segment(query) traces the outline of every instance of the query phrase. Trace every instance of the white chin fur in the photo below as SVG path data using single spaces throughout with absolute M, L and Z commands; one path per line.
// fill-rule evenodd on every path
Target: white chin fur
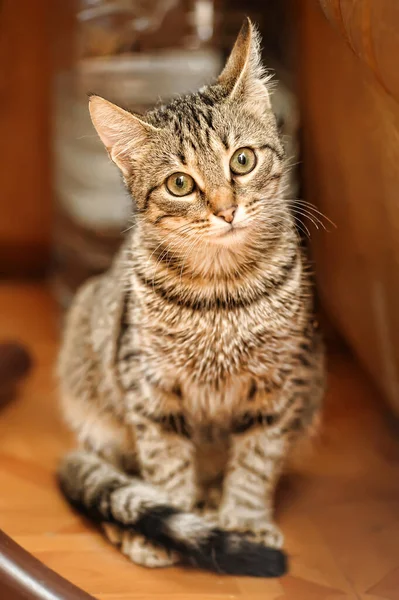
M 248 235 L 250 228 L 249 224 L 247 220 L 247 215 L 245 210 L 242 206 L 238 206 L 234 220 L 233 227 L 223 222 L 218 218 L 213 215 L 210 216 L 210 221 L 212 225 L 210 232 L 208 233 L 208 237 L 211 242 L 217 245 L 225 247 L 230 247 L 241 243 L 245 241 Z
M 220 230 L 212 231 L 208 236 L 209 241 L 214 244 L 225 247 L 230 247 L 244 242 L 247 238 L 249 230 L 249 227 L 241 227 L 237 226 L 236 228 L 224 228 Z

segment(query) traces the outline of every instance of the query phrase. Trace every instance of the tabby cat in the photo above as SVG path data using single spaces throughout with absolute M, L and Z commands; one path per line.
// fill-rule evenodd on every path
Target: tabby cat
M 286 458 L 297 440 L 308 434 L 319 412 L 323 393 L 324 363 L 322 343 L 314 321 L 311 288 L 293 218 L 283 192 L 287 167 L 270 102 L 268 78 L 260 61 L 259 35 L 250 20 L 245 21 L 227 63 L 217 81 L 195 93 L 178 98 L 139 117 L 95 95 L 89 99 L 92 121 L 112 160 L 119 168 L 134 204 L 133 223 L 110 271 L 87 282 L 79 291 L 68 316 L 59 365 L 63 412 L 78 441 L 78 449 L 64 457 L 59 472 L 60 487 L 71 503 L 100 523 L 107 535 L 133 562 L 155 568 L 180 562 L 223 573 L 269 577 L 282 575 L 287 568 L 282 535 L 273 521 L 273 495 Z

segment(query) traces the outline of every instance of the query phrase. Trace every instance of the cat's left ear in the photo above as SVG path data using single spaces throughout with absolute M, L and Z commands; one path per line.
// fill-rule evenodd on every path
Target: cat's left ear
M 89 108 L 91 117 L 93 124 L 111 159 L 120 169 L 125 176 L 128 174 L 135 158 L 157 129 L 144 121 L 137 116 L 115 105 L 99 96 L 94 95 L 90 97 Z
M 224 69 L 218 79 L 218 83 L 222 85 L 226 90 L 230 98 L 250 104 L 251 107 L 258 111 L 271 108 L 270 95 L 267 86 L 270 77 L 263 66 L 261 61 L 260 36 L 257 30 L 248 17 L 244 22 L 238 35 L 237 39 Z

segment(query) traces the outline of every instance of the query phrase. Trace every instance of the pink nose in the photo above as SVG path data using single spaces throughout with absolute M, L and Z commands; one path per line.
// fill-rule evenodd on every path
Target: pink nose
M 231 206 L 227 208 L 219 211 L 215 213 L 216 216 L 221 218 L 228 223 L 232 223 L 234 219 L 236 208 L 235 206 Z

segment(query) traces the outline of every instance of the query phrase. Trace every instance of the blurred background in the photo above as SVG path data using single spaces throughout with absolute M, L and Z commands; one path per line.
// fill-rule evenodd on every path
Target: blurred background
M 337 381 L 329 404 L 343 407 L 340 425 L 350 439 L 354 430 L 345 430 L 345 419 L 367 413 L 369 388 L 385 420 L 380 439 L 398 438 L 399 390 L 399 12 L 398 0 L 226 0 L 0 0 L 0 338 L 16 338 L 27 344 L 37 363 L 37 379 L 33 379 L 31 406 L 8 413 L 0 432 L 2 450 L 20 458 L 34 451 L 28 421 L 36 418 L 36 428 L 55 397 L 52 372 L 60 330 L 60 316 L 84 279 L 107 268 L 126 228 L 130 206 L 119 177 L 97 137 L 89 119 L 86 96 L 91 91 L 139 112 L 158 101 L 199 87 L 218 74 L 246 14 L 250 15 L 262 31 L 264 62 L 275 74 L 276 86 L 272 101 L 291 162 L 290 197 L 304 199 L 299 229 L 304 232 L 314 266 L 320 308 L 332 354 L 338 346 L 342 366 L 330 368 Z M 53 415 L 41 433 L 42 454 L 50 464 L 66 441 L 52 442 L 53 429 L 60 427 Z M 378 414 L 370 410 L 370 429 L 361 421 L 358 438 L 370 436 Z M 353 355 L 361 366 L 360 388 L 352 385 Z M 6 434 L 10 427 L 25 432 L 27 437 Z M 384 449 L 384 457 L 398 456 L 397 451 Z M 371 454 L 361 464 L 372 464 Z

